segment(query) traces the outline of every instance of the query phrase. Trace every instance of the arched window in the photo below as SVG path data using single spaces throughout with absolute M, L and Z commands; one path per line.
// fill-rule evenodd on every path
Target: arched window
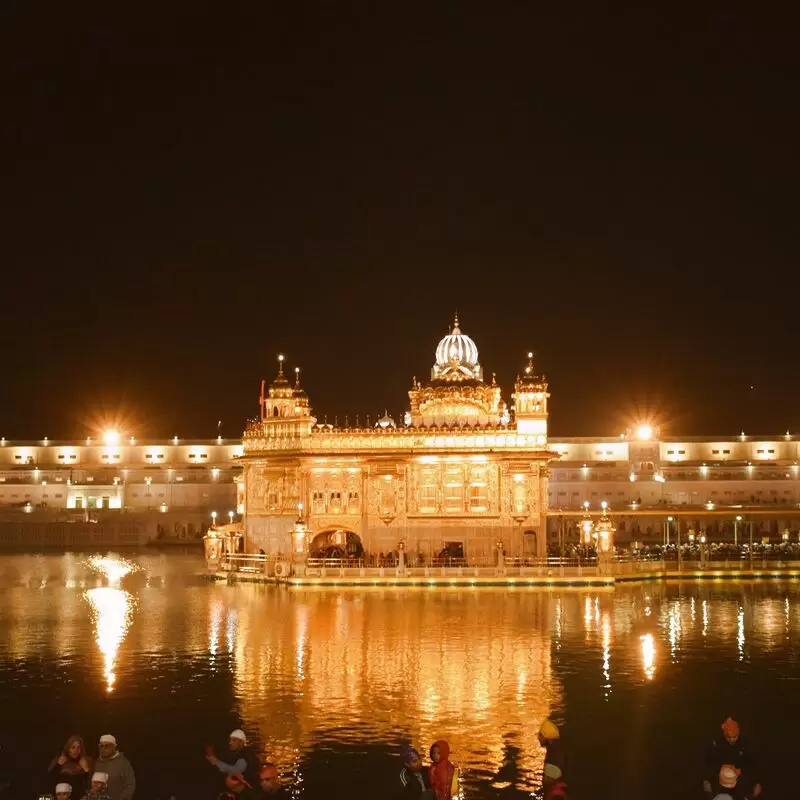
M 273 415 L 274 417 L 278 417 L 280 412 L 278 406 L 275 406 L 273 410 Z

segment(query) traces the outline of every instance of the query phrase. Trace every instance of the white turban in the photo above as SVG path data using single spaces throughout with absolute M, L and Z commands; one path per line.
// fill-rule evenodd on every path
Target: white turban
M 114 736 L 109 734 L 105 734 L 100 737 L 99 742 L 101 744 L 111 744 L 116 746 L 117 742 Z
M 231 733 L 229 738 L 241 740 L 246 746 L 247 743 L 246 734 L 240 729 L 236 729 Z
M 104 784 L 108 784 L 108 774 L 101 772 L 95 772 L 92 776 L 92 782 L 100 782 Z
M 66 793 L 71 794 L 72 788 L 70 784 L 66 783 L 60 783 L 56 785 L 55 790 L 56 794 L 62 793 Z

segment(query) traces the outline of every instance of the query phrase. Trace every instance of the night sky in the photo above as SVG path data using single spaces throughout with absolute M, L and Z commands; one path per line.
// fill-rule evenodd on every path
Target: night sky
M 110 419 L 135 435 L 198 437 L 237 436 L 256 411 L 260 379 L 274 377 L 277 352 L 301 368 L 317 416 L 400 414 L 413 376 L 428 378 L 436 345 L 458 309 L 464 331 L 476 340 L 487 380 L 495 371 L 507 398 L 529 348 L 550 380 L 553 436 L 619 434 L 635 417 L 652 416 L 668 434 L 800 433 L 798 225 L 798 120 L 792 25 L 781 19 L 717 17 L 696 6 L 689 17 L 662 17 L 648 10 L 584 13 L 572 5 L 550 13 L 537 4 L 422 4 L 274 3 L 216 4 L 212 9 L 106 5 L 81 18 L 73 3 L 5 3 L 0 21 L 3 350 L 0 389 L 0 434 L 10 438 L 70 438 Z

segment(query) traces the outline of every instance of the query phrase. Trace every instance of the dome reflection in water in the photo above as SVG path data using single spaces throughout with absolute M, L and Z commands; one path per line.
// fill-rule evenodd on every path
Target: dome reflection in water
M 0 556 L 0 703 L 14 723 L 14 739 L 2 742 L 20 776 L 38 774 L 66 737 L 76 729 L 95 742 L 97 734 L 113 731 L 137 770 L 141 796 L 214 797 L 213 775 L 204 771 L 203 745 L 223 742 L 232 728 L 243 726 L 262 757 L 275 761 L 301 797 L 387 796 L 397 771 L 401 746 L 410 740 L 424 752 L 438 738 L 449 739 L 469 798 L 527 797 L 538 788 L 543 755 L 535 736 L 541 721 L 551 715 L 562 727 L 575 797 L 691 797 L 700 752 L 723 718 L 733 712 L 770 758 L 770 785 L 776 793 L 790 785 L 780 766 L 792 763 L 792 742 L 780 732 L 800 713 L 797 686 L 800 657 L 800 585 L 792 583 L 647 584 L 615 590 L 323 589 L 290 590 L 248 585 L 210 584 L 193 579 L 203 564 L 191 557 L 147 554 L 127 557 Z M 168 775 L 161 768 L 166 751 L 173 766 Z M 682 766 L 664 772 L 663 763 Z

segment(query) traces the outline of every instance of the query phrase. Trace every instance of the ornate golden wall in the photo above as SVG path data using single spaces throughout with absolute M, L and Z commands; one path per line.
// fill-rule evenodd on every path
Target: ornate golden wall
M 403 539 L 409 552 L 438 553 L 447 541 L 462 542 L 469 556 L 491 557 L 500 539 L 509 555 L 535 555 L 544 545 L 544 517 L 547 494 L 546 458 L 520 454 L 410 457 L 406 454 L 379 457 L 367 454 L 338 458 L 275 458 L 246 461 L 244 471 L 248 548 L 273 554 L 290 552 L 289 531 L 300 513 L 312 535 L 333 528 L 347 528 L 360 536 L 367 551 L 374 553 L 394 551 Z M 542 531 L 541 536 L 524 535 L 525 531 Z

